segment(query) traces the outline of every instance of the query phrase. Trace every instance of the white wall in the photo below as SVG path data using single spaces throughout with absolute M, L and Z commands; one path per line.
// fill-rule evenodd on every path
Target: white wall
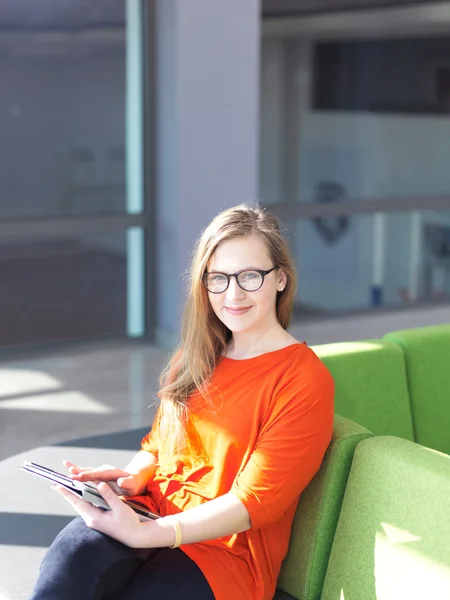
M 208 0 L 160 0 L 157 4 L 156 18 L 158 31 L 157 66 L 157 233 L 157 307 L 158 339 L 170 347 L 178 330 L 185 289 L 181 281 L 188 265 L 194 241 L 211 219 L 223 209 L 244 202 L 255 201 L 257 196 L 260 12 L 259 0 L 229 0 L 225 3 Z
M 450 191 L 450 118 L 444 116 L 438 117 L 375 115 L 348 113 L 310 113 L 302 118 L 298 187 L 298 200 L 306 202 L 314 201 L 315 187 L 320 180 L 336 180 L 345 186 L 348 199 L 359 201 L 381 198 L 448 195 Z M 373 219 L 368 216 L 354 216 L 351 228 L 336 245 L 326 247 L 309 222 L 298 225 L 297 234 L 300 238 L 299 259 L 303 266 L 304 300 L 308 302 L 313 300 L 328 308 L 355 307 L 367 305 L 372 282 L 373 238 Z M 407 214 L 388 214 L 386 218 L 385 275 L 385 299 L 387 303 L 399 303 L 398 290 L 409 285 L 411 217 Z M 422 223 L 437 219 L 424 213 Z
M 334 181 L 344 185 L 347 198 L 357 201 L 384 198 L 436 195 L 450 195 L 450 116 L 403 116 L 384 114 L 314 111 L 310 110 L 312 87 L 312 42 L 307 40 L 289 41 L 268 38 L 263 40 L 262 67 L 261 164 L 264 168 L 260 175 L 260 198 L 271 205 L 280 202 L 315 202 L 317 184 L 322 181 Z M 373 278 L 374 219 L 371 215 L 352 216 L 350 227 L 334 245 L 327 245 L 311 221 L 299 221 L 289 224 L 288 233 L 299 270 L 300 279 L 299 298 L 303 303 L 324 309 L 353 309 L 368 306 Z M 410 284 L 410 257 L 411 215 L 405 214 L 388 214 L 385 220 L 384 299 L 389 305 L 403 302 L 398 291 Z M 294 155 L 296 162 L 290 169 L 296 173 L 295 185 L 286 191 L 286 163 Z M 422 222 L 444 220 L 443 216 L 422 214 Z M 293 131 L 297 139 L 296 149 L 286 133 Z
M 299 176 L 299 197 L 304 201 L 312 201 L 315 181 L 328 172 L 349 182 L 349 197 L 362 200 L 389 197 L 406 197 L 418 195 L 448 195 L 450 191 L 450 117 L 445 115 L 435 116 L 422 116 L 374 115 L 357 113 L 311 112 L 304 117 L 300 141 L 301 149 Z

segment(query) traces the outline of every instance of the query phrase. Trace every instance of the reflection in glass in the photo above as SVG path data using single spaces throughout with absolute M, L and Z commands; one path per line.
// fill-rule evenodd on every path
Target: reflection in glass
M 291 226 L 291 245 L 299 270 L 298 311 L 301 315 L 360 310 L 375 307 L 406 307 L 425 302 L 448 302 L 450 298 L 450 212 L 440 211 L 450 205 L 450 12 L 443 6 L 408 6 L 315 14 L 263 22 L 261 66 L 260 155 L 260 200 L 275 209 Z M 332 216 L 326 207 L 342 204 L 341 216 Z M 371 212 L 357 213 L 363 202 Z M 413 210 L 402 212 L 406 199 Z M 308 218 L 318 207 L 316 218 Z
M 429 8 L 405 6 L 397 22 L 392 22 L 392 9 L 379 10 L 368 18 L 362 10 L 350 13 L 340 20 L 335 13 L 305 16 L 294 23 L 289 19 L 272 34 L 266 33 L 262 43 L 260 140 L 260 197 L 266 203 L 317 203 L 323 201 L 321 188 L 329 184 L 341 189 L 333 201 L 352 200 L 356 202 L 384 199 L 400 200 L 408 198 L 450 197 L 450 14 L 447 9 L 439 13 L 439 22 Z
M 113 334 L 124 335 L 126 331 L 127 285 L 126 233 L 42 240 L 23 240 L 12 243 L 3 242 L 0 246 L 0 279 L 2 283 L 2 293 L 0 297 L 0 314 L 5 315 L 0 333 L 0 346 L 68 340 L 79 340 Z
M 299 271 L 299 289 L 297 299 L 297 313 L 303 315 L 319 315 L 327 312 L 360 310 L 376 306 L 395 307 L 407 307 L 426 301 L 450 301 L 450 212 L 418 211 L 411 213 L 396 213 L 348 216 L 348 226 L 332 239 L 315 226 L 314 220 L 302 220 L 291 226 L 290 231 L 291 246 Z M 330 227 L 338 232 L 337 224 L 333 225 L 330 218 Z
M 0 18 L 0 101 L 2 108 L 0 112 L 0 218 L 15 218 L 76 215 L 126 212 L 126 155 L 125 151 L 126 67 L 125 0 L 113 0 L 107 3 L 91 2 L 89 7 L 81 3 L 62 3 L 57 6 L 52 2 L 27 3 L 26 11 L 20 9 L 16 0 L 3 0 Z

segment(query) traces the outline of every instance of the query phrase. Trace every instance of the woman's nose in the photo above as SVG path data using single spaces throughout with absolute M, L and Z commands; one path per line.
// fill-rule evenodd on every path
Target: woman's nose
M 227 298 L 232 299 L 242 298 L 245 294 L 244 290 L 238 285 L 235 277 L 231 277 L 229 285 L 226 291 L 227 297 Z

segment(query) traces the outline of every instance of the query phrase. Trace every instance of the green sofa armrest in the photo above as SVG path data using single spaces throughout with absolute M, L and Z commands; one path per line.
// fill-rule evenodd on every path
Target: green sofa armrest
M 369 431 L 357 424 L 335 414 L 334 433 L 320 469 L 311 482 L 301 495 L 292 529 L 288 554 L 283 563 L 278 583 L 279 588 L 299 600 L 319 600 L 330 553 L 348 477 L 355 449 L 359 442 L 374 435 Z
M 361 442 L 356 449 L 323 588 L 322 600 L 375 600 L 394 599 L 421 600 L 425 599 L 442 600 L 450 598 L 450 456 L 403 439 L 392 437 L 376 437 Z

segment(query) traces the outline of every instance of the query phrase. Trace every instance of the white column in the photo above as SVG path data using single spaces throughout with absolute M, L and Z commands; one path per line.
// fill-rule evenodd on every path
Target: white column
M 409 301 L 413 302 L 417 301 L 419 294 L 419 284 L 420 280 L 419 273 L 421 261 L 420 262 L 421 250 L 421 228 L 422 224 L 421 213 L 417 211 L 412 211 L 410 218 L 410 232 L 409 261 Z
M 158 0 L 156 5 L 157 49 L 157 167 L 157 258 L 157 307 L 158 339 L 166 346 L 174 345 L 179 327 L 179 318 L 184 299 L 184 274 L 189 261 L 192 245 L 202 229 L 221 210 L 239 203 L 258 200 L 258 160 L 260 7 L 258 0 Z
M 373 216 L 374 220 L 373 225 L 373 256 L 372 277 L 371 300 L 371 304 L 375 306 L 383 304 L 383 297 L 385 278 L 385 231 L 386 225 L 385 221 L 386 217 L 384 213 L 375 213 Z
M 132 214 L 139 214 L 143 208 L 143 120 L 142 91 L 143 87 L 142 76 L 142 11 L 141 0 L 126 0 L 126 169 L 127 213 Z M 144 332 L 144 249 L 143 231 L 137 228 L 131 228 L 127 233 L 127 332 L 130 337 L 141 337 Z
M 127 334 L 131 337 L 141 337 L 144 333 L 144 300 L 145 296 L 144 275 L 144 233 L 142 228 L 134 227 L 128 229 L 126 238 L 127 246 Z

